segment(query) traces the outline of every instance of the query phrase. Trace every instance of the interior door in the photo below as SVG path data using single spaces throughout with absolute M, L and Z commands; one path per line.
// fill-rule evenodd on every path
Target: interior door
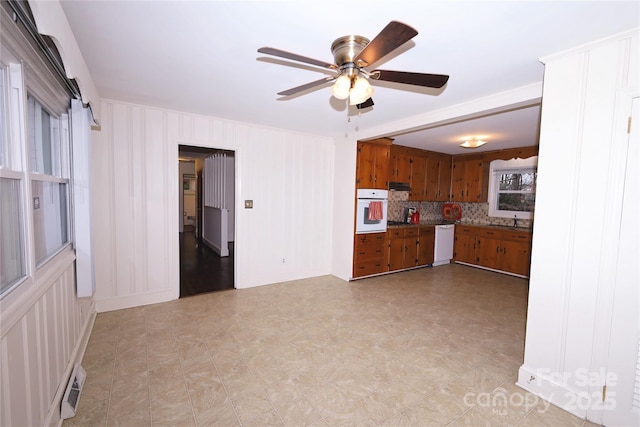
M 603 424 L 608 427 L 621 426 L 640 426 L 640 294 L 639 290 L 640 276 L 638 264 L 640 257 L 639 243 L 640 193 L 639 181 L 640 173 L 639 165 L 640 123 L 633 123 L 629 141 L 624 187 L 620 234 L 620 240 L 614 291 L 613 312 L 611 326 L 605 408 L 603 412 Z M 640 117 L 639 98 L 633 98 L 632 116 L 636 121 Z

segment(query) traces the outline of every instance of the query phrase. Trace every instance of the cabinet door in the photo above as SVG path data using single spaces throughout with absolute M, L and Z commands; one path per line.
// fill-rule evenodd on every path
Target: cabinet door
M 423 228 L 420 231 L 418 246 L 418 265 L 425 265 L 432 264 L 434 260 L 435 229 L 434 227 L 429 227 Z
M 481 201 L 482 195 L 483 160 L 471 159 L 466 160 L 462 159 L 454 159 L 452 170 L 452 200 L 462 202 L 477 202 Z
M 396 149 L 392 150 L 391 162 L 393 166 L 390 180 L 398 182 L 409 183 L 411 182 L 411 156 L 400 148 Z
M 437 197 L 436 201 L 447 201 L 451 200 L 452 169 L 451 164 L 452 163 L 451 156 L 444 156 L 439 159 L 439 179 Z
M 376 173 L 375 170 L 376 156 L 374 144 L 362 143 L 357 143 L 357 155 L 356 188 L 373 188 Z
M 374 154 L 375 159 L 374 172 L 374 180 L 372 184 L 373 186 L 368 188 L 383 189 L 388 189 L 388 185 L 390 174 L 390 146 L 379 144 L 372 144 L 375 145 Z
M 515 241 L 504 240 L 501 242 L 502 250 L 500 264 L 500 270 L 526 276 L 529 276 L 530 258 L 530 243 Z
M 461 202 L 465 201 L 466 184 L 465 181 L 465 162 L 457 160 L 458 161 L 454 160 L 452 168 L 451 186 L 451 190 L 452 200 L 455 201 Z
M 389 271 L 393 271 L 398 270 L 404 268 L 404 253 L 405 249 L 404 238 L 403 237 L 399 238 L 393 238 L 389 240 L 389 255 L 388 259 L 389 259 L 388 267 Z
M 439 171 L 439 158 L 431 155 L 426 158 L 426 169 L 425 192 L 425 201 L 438 201 L 439 181 L 440 174 Z
M 404 268 L 409 268 L 417 266 L 418 255 L 419 228 L 410 228 L 405 230 L 404 249 L 404 259 L 403 264 Z
M 454 243 L 454 260 L 473 264 L 477 264 L 476 253 L 476 236 L 473 234 L 456 233 Z
M 363 188 L 384 189 L 388 188 L 390 166 L 389 161 L 389 146 L 382 144 L 376 143 L 358 142 L 357 147 L 356 178 L 356 188 Z
M 465 162 L 465 169 L 464 173 L 466 186 L 465 195 L 465 202 L 481 202 L 482 190 L 483 164 L 483 160 L 471 160 Z
M 404 268 L 409 268 L 417 266 L 418 261 L 418 237 L 410 237 L 405 239 L 405 246 L 404 263 L 403 261 Z
M 413 155 L 411 163 L 411 179 L 410 183 L 411 187 L 411 192 L 409 196 L 409 200 L 422 201 L 427 200 L 426 195 L 426 184 L 427 162 L 426 157 Z
M 500 269 L 501 242 L 499 238 L 480 236 L 477 240 L 476 256 L 477 264 L 486 267 L 496 269 Z

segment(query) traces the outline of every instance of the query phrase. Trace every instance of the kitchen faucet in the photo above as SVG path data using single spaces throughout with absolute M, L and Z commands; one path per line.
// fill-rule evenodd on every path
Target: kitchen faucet
M 518 215 L 514 215 L 514 220 L 513 227 L 516 228 L 518 227 L 517 216 Z

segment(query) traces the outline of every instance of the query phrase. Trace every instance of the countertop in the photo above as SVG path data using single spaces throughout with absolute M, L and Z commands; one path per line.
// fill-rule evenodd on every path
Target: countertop
M 398 223 L 388 224 L 387 227 L 389 229 L 404 228 L 412 228 L 428 226 L 442 225 L 453 224 L 461 226 L 481 227 L 486 228 L 493 228 L 507 230 L 513 230 L 526 232 L 530 232 L 533 230 L 528 227 L 517 227 L 501 225 L 472 223 L 458 222 L 429 220 L 427 221 L 422 221 L 418 224 L 402 223 Z

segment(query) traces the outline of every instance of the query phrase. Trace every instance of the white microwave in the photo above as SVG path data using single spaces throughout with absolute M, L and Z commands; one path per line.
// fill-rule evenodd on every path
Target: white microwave
M 387 227 L 388 194 L 388 190 L 370 189 L 357 189 L 356 219 L 356 234 L 373 233 L 386 231 Z

